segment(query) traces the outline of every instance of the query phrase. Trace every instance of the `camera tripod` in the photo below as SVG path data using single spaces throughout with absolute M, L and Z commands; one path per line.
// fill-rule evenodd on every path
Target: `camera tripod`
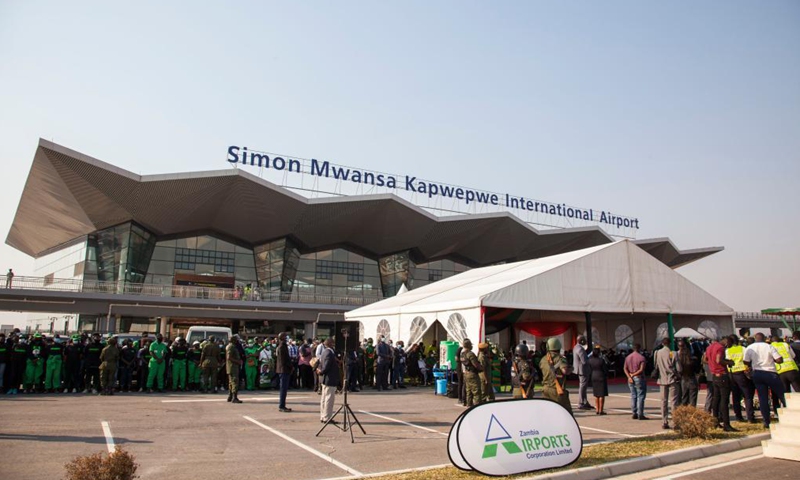
M 350 431 L 351 443 L 354 443 L 353 422 L 359 427 L 362 433 L 366 435 L 366 431 L 350 407 L 348 401 L 348 386 L 347 365 L 347 354 L 345 353 L 344 365 L 343 372 L 341 377 L 343 386 L 343 403 L 329 419 L 328 419 L 315 436 L 319 436 L 326 427 L 331 424 L 338 415 L 342 412 L 343 418 L 341 425 L 334 423 L 336 427 L 343 431 Z M 347 340 L 349 333 L 346 329 L 342 329 L 342 334 L 344 338 L 345 352 L 347 352 Z

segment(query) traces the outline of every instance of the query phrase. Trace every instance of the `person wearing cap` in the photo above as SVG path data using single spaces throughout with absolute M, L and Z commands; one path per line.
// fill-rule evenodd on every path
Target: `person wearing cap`
M 148 393 L 153 393 L 153 384 L 157 384 L 159 392 L 163 392 L 164 385 L 165 361 L 167 350 L 167 346 L 163 341 L 163 334 L 157 334 L 156 341 L 149 345 L 149 350 L 151 357 L 148 367 L 149 371 L 147 379 L 147 386 Z
M 554 337 L 547 340 L 547 353 L 540 362 L 540 368 L 542 372 L 543 396 L 547 399 L 557 402 L 572 415 L 572 410 L 568 392 L 565 387 L 566 377 L 571 373 L 571 369 L 567 363 L 565 358 L 561 355 L 561 341 Z
M 61 376 L 64 354 L 64 346 L 52 339 L 48 343 L 46 350 L 45 379 L 45 383 L 44 387 L 46 392 L 55 393 L 61 389 Z
M 202 370 L 201 389 L 202 393 L 211 392 L 217 393 L 217 374 L 219 366 L 219 362 L 220 350 L 215 337 L 211 336 L 201 350 L 201 366 Z
M 26 366 L 24 383 L 25 393 L 33 393 L 41 390 L 41 384 L 46 358 L 45 343 L 40 332 L 36 332 L 33 336 L 33 340 L 30 342 Z
M 72 335 L 68 341 L 64 351 L 64 392 L 68 392 L 76 393 L 82 389 L 81 380 L 81 359 L 83 350 L 80 335 Z
M 100 373 L 101 389 L 100 395 L 113 395 L 114 386 L 115 386 L 116 373 L 120 355 L 120 351 L 117 347 L 117 339 L 113 336 L 107 340 L 107 344 L 103 349 L 100 356 L 101 365 L 99 369 Z
M 254 339 L 249 339 L 247 343 L 247 348 L 245 348 L 245 372 L 246 388 L 248 391 L 252 391 L 256 389 L 258 374 L 258 358 L 260 353 L 261 347 L 256 343 Z
M 187 360 L 188 348 L 186 341 L 183 337 L 178 337 L 175 344 L 171 347 L 172 369 L 172 386 L 173 390 L 182 391 L 187 389 L 187 382 L 186 378 L 187 370 Z
M 244 403 L 238 399 L 238 393 L 240 368 L 243 363 L 243 360 L 240 351 L 237 347 L 239 340 L 238 336 L 235 335 L 230 338 L 225 350 L 226 358 L 226 372 L 228 376 L 229 395 L 226 401 L 233 403 Z
M 470 407 L 481 404 L 482 396 L 482 387 L 479 375 L 482 371 L 482 367 L 476 355 L 472 350 L 473 346 L 471 340 L 467 338 L 462 342 L 461 361 L 463 372 L 465 391 L 465 398 L 464 407 Z
M 100 358 L 103 348 L 100 339 L 100 333 L 92 333 L 91 342 L 87 344 L 84 348 L 83 358 L 84 362 L 84 389 L 83 393 L 98 393 L 100 389 L 100 380 L 99 369 L 101 361 Z
M 529 350 L 526 344 L 521 342 L 514 348 L 514 356 L 511 363 L 511 382 L 514 399 L 522 399 L 533 398 L 534 394 L 534 377 L 532 368 L 528 358 Z
M 187 382 L 189 390 L 196 391 L 200 389 L 200 376 L 201 370 L 200 361 L 202 353 L 200 348 L 201 344 L 200 341 L 194 341 L 191 348 L 187 353 L 188 375 Z
M 491 379 L 492 379 L 492 371 L 491 354 L 488 342 L 483 342 L 478 344 L 478 363 L 480 364 L 481 368 L 479 372 L 479 378 L 481 385 L 481 396 L 478 403 L 484 403 L 495 400 L 494 390 Z

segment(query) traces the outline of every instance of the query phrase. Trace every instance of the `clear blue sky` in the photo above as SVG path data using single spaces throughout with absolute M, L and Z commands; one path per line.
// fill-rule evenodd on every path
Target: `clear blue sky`
M 681 249 L 723 245 L 727 250 L 679 271 L 739 311 L 800 304 L 800 193 L 800 1 L 638 2 L 224 2 L 49 2 L 5 0 L 0 5 L 0 151 L 4 179 L 0 233 L 6 237 L 40 136 L 140 174 L 225 169 L 225 149 L 233 144 L 491 190 L 615 211 L 642 219 L 638 238 L 669 236 Z M 5 245 L 0 248 L 0 267 L 14 267 L 18 274 L 32 273 L 33 260 Z

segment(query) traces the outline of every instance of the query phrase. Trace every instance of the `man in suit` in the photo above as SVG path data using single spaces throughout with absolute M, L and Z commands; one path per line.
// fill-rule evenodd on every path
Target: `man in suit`
M 321 387 L 320 414 L 320 419 L 322 423 L 329 422 L 334 424 L 338 423 L 332 419 L 335 393 L 339 383 L 339 368 L 335 353 L 333 349 L 334 341 L 333 337 L 328 337 L 324 342 L 324 348 L 321 355 L 317 371 L 320 376 Z
M 670 349 L 670 339 L 665 337 L 662 341 L 662 348 L 656 351 L 654 360 L 655 368 L 653 375 L 660 387 L 660 392 L 662 399 L 661 413 L 664 429 L 669 429 L 669 414 L 670 402 L 673 409 L 680 405 L 681 397 L 681 379 L 678 372 L 677 354 Z
M 585 336 L 581 335 L 577 337 L 577 343 L 574 348 L 573 353 L 573 370 L 578 374 L 579 380 L 579 402 L 578 409 L 583 410 L 591 410 L 594 408 L 588 403 L 587 394 L 591 371 L 588 367 L 588 352 L 586 347 L 587 341 Z
M 279 344 L 276 353 L 276 364 L 275 371 L 279 378 L 279 412 L 292 412 L 291 408 L 286 407 L 286 398 L 292 371 L 292 360 L 289 354 L 287 342 L 288 333 L 281 333 L 279 336 Z

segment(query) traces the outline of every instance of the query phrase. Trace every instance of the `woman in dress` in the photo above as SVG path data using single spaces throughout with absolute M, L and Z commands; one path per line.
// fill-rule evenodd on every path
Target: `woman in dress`
M 606 361 L 603 357 L 600 345 L 595 345 L 592 354 L 589 358 L 588 362 L 591 369 L 591 381 L 593 393 L 595 399 L 596 415 L 606 415 L 604 408 L 605 397 L 608 396 L 608 387 L 607 383 L 608 373 L 608 366 Z

